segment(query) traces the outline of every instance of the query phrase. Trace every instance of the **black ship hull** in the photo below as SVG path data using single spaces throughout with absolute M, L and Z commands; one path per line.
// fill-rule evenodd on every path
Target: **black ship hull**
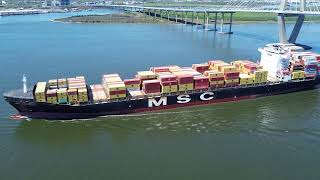
M 4 95 L 5 99 L 14 107 L 18 110 L 21 115 L 36 119 L 62 120 L 81 119 L 88 119 L 101 116 L 114 115 L 119 115 L 168 109 L 171 109 L 180 107 L 201 105 L 243 100 L 246 99 L 251 99 L 259 97 L 301 91 L 315 88 L 319 83 L 319 79 L 314 80 L 292 81 L 289 82 L 275 83 L 261 85 L 241 87 L 242 86 L 203 91 L 193 92 L 157 97 L 150 97 L 138 99 L 125 100 L 113 102 L 108 102 L 95 104 L 95 103 L 83 105 L 66 105 L 42 103 L 35 102 L 32 98 L 20 98 Z

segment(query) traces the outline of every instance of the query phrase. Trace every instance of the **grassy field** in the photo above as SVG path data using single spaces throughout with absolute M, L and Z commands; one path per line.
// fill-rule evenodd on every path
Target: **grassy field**
M 238 22 L 276 22 L 277 20 L 277 15 L 274 13 L 261 13 L 243 12 L 238 12 L 233 14 L 233 21 Z M 304 20 L 309 21 L 320 22 L 320 17 L 318 16 L 306 16 L 306 19 Z M 187 18 L 189 19 L 192 18 L 192 13 L 190 12 L 182 14 L 180 11 L 179 13 L 177 13 L 178 18 L 185 17 L 187 14 Z M 291 22 L 295 21 L 296 17 L 286 17 L 287 22 Z M 199 13 L 198 16 L 199 20 L 201 20 L 203 21 L 204 14 L 203 13 Z M 225 20 L 228 21 L 230 17 L 230 14 L 225 14 Z M 211 20 L 215 18 L 215 14 L 211 13 L 209 17 L 210 17 Z M 174 12 L 170 12 L 170 17 L 175 17 L 175 13 Z M 162 12 L 164 17 L 168 17 L 167 16 L 166 12 Z M 221 19 L 221 14 L 219 12 L 218 16 L 218 19 Z M 160 11 L 155 12 L 159 14 L 160 14 Z M 196 14 L 194 14 L 194 18 L 196 18 Z

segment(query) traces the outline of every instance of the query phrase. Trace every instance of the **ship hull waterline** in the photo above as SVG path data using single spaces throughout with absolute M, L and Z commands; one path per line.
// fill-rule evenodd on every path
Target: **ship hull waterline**
M 37 103 L 33 101 L 21 99 L 13 98 L 5 96 L 5 99 L 14 107 L 19 111 L 20 115 L 35 119 L 60 120 L 85 119 L 90 119 L 103 116 L 114 115 L 121 115 L 146 112 L 185 107 L 231 102 L 261 97 L 307 90 L 316 88 L 319 83 L 318 77 L 316 80 L 296 81 L 281 83 L 242 87 L 217 89 L 216 90 L 197 92 L 189 94 L 180 94 L 158 97 L 121 101 L 104 103 L 81 105 L 77 106 L 53 104 L 41 103 Z

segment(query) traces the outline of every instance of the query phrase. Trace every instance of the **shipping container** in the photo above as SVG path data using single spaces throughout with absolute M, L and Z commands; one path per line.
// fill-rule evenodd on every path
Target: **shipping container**
M 145 94 L 143 91 L 139 90 L 129 90 L 128 92 L 131 97 L 136 98 L 144 98 Z
M 218 70 L 224 73 L 232 72 L 236 72 L 237 70 L 238 69 L 234 66 L 228 65 L 230 66 L 219 66 L 218 64 Z
M 192 69 L 193 69 L 201 73 L 205 72 L 205 71 L 209 70 L 209 64 L 205 63 L 201 64 L 194 64 L 192 65 Z
M 238 79 L 239 77 L 240 72 L 236 71 L 232 71 L 234 72 L 225 72 L 224 75 L 225 79 Z
M 247 74 L 240 74 L 239 76 L 240 80 L 239 84 L 242 85 L 249 85 L 254 83 L 254 79 L 249 75 Z
M 154 72 L 150 71 L 139 71 L 138 73 L 137 71 L 137 75 L 141 80 L 148 79 L 156 79 L 157 77 L 157 76 Z
M 194 83 L 191 83 L 187 84 L 179 84 L 178 87 L 178 91 L 180 91 L 181 92 L 194 90 Z
M 158 79 L 162 82 L 166 82 L 175 81 L 177 80 L 177 75 L 172 74 L 170 75 L 158 75 Z
M 209 67 L 209 69 L 213 70 L 217 70 L 217 65 L 220 64 L 224 64 L 225 62 L 221 60 L 210 60 L 208 61 Z
M 169 66 L 164 66 L 160 67 L 154 67 L 150 68 L 150 72 L 151 71 L 155 73 L 166 72 L 170 72 L 170 70 Z
M 115 82 L 107 85 L 107 89 L 105 90 L 109 91 L 113 91 L 126 90 L 126 86 L 125 86 L 124 82 Z
M 219 70 L 217 71 L 222 72 L 222 69 L 221 71 L 222 67 L 227 66 L 232 66 L 230 64 L 226 63 L 222 63 L 220 64 L 216 64 L 212 70 Z
M 45 82 L 38 82 L 36 86 L 35 93 L 34 93 L 36 101 L 37 102 L 46 102 L 46 89 L 47 83 Z
M 161 89 L 161 85 L 159 80 L 147 80 L 143 82 L 143 88 L 142 86 L 143 91 L 147 94 L 154 93 L 160 93 Z
M 211 82 L 220 81 L 224 81 L 226 79 L 223 77 L 218 77 L 216 78 L 212 78 L 208 80 Z
M 211 70 L 209 71 L 205 71 L 204 74 L 205 76 L 209 77 L 209 79 L 215 78 L 224 77 L 224 74 L 223 73 L 216 70 Z

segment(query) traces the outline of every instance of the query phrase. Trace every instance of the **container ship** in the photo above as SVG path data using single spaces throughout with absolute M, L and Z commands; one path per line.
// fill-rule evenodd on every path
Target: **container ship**
M 68 78 L 59 78 L 37 83 L 32 89 L 27 90 L 25 78 L 23 90 L 14 90 L 4 94 L 4 98 L 18 111 L 21 116 L 36 119 L 63 120 L 96 118 L 100 116 L 129 114 L 182 107 L 236 101 L 260 97 L 306 90 L 316 88 L 320 81 L 318 77 L 320 70 L 320 55 L 312 52 L 306 51 L 296 45 L 270 44 L 260 49 L 261 59 L 257 62 L 246 60 L 237 60 L 227 63 L 221 60 L 210 60 L 204 63 L 194 64 L 190 67 L 180 67 L 176 65 L 153 67 L 148 70 L 140 71 L 132 78 L 122 80 L 119 74 L 114 73 L 102 75 L 102 81 L 98 84 L 87 85 L 84 75 Z

